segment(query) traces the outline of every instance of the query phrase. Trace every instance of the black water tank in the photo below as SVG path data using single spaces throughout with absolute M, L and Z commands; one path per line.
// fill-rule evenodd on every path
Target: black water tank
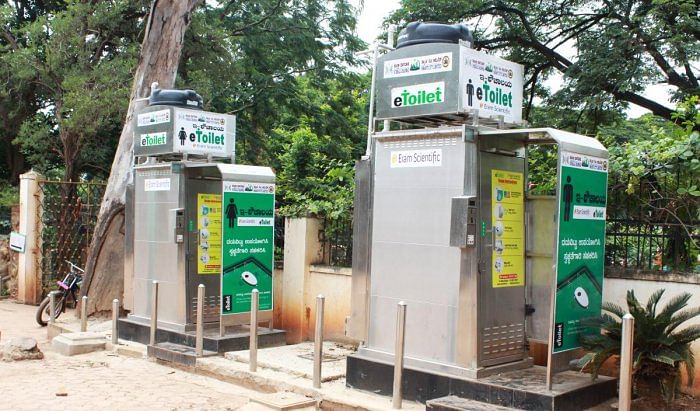
M 396 49 L 413 45 L 429 43 L 447 43 L 458 44 L 460 40 L 473 42 L 472 32 L 465 24 L 456 24 L 452 25 L 436 23 L 411 22 L 399 34 Z
M 184 107 L 201 110 L 203 107 L 203 99 L 199 94 L 192 90 L 162 89 L 153 89 L 149 98 L 149 106 L 154 105 L 168 105 Z

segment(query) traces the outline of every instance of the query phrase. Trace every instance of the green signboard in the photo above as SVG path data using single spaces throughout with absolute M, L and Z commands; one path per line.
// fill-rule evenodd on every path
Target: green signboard
M 222 275 L 221 286 L 222 316 L 250 312 L 252 290 L 256 288 L 259 292 L 259 307 L 261 311 L 272 310 L 273 304 L 272 278 L 274 247 L 274 184 L 224 181 L 222 201 Z
M 558 190 L 559 195 L 558 232 L 556 251 L 556 292 L 554 306 L 554 323 L 552 351 L 556 353 L 580 347 L 579 335 L 585 330 L 580 320 L 599 316 L 601 311 L 604 262 L 606 203 L 608 159 L 561 151 Z

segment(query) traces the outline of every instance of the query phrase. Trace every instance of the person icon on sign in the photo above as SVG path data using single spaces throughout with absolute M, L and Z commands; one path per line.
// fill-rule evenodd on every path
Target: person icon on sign
M 468 104 L 471 108 L 472 105 L 473 107 L 474 84 L 473 86 L 472 81 L 470 78 L 466 87 L 466 93 L 468 97 Z
M 564 221 L 568 222 L 570 219 L 571 208 L 571 204 L 573 200 L 573 186 L 571 183 L 571 176 L 567 176 L 567 183 L 563 187 L 564 214 Z
M 228 222 L 228 227 L 230 228 L 234 228 L 238 212 L 237 207 L 233 198 L 232 198 L 226 208 L 226 215 Z
M 179 140 L 180 138 L 181 145 L 184 145 L 184 143 L 187 137 L 187 133 L 185 132 L 184 127 L 181 127 L 181 129 L 178 134 Z

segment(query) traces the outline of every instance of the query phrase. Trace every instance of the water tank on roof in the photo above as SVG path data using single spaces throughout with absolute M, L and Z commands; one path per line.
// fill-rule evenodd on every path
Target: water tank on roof
M 414 22 L 407 25 L 399 34 L 396 49 L 419 44 L 432 43 L 446 43 L 459 44 L 460 40 L 469 42 L 471 46 L 473 39 L 471 31 L 465 24 L 454 24 L 452 25 L 435 23 Z
M 149 100 L 149 106 L 158 105 L 167 105 L 185 107 L 192 109 L 197 109 L 201 110 L 203 107 L 203 99 L 199 94 L 192 90 L 163 89 L 153 88 Z

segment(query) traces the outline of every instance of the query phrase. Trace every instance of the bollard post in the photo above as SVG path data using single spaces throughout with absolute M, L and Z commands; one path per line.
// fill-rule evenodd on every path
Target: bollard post
M 257 369 L 257 359 L 258 337 L 257 333 L 258 325 L 259 290 L 253 288 L 251 295 L 251 308 L 250 331 L 249 354 L 249 370 L 254 373 Z
M 150 345 L 155 347 L 156 339 L 157 324 L 158 298 L 158 281 L 153 280 L 152 285 L 153 285 L 152 294 L 151 316 L 150 337 Z
M 203 314 L 205 291 L 205 285 L 199 284 L 198 289 L 197 296 L 196 333 L 195 355 L 200 358 L 203 354 Z
M 632 389 L 633 348 L 635 319 L 629 312 L 623 316 L 622 323 L 621 357 L 620 368 L 619 399 L 618 409 L 621 411 L 631 411 Z
M 88 299 L 87 295 L 82 297 L 81 308 L 81 332 L 86 332 L 87 330 L 87 307 Z
M 321 375 L 323 352 L 323 330 L 325 297 L 321 294 L 319 294 L 316 299 L 316 320 L 315 325 L 314 348 L 313 388 L 321 388 L 321 381 L 322 377 Z
M 56 305 L 55 307 L 56 299 L 56 291 L 50 291 L 49 294 L 49 316 L 50 314 L 49 322 L 50 324 L 54 324 L 56 319 Z
M 114 299 L 112 303 L 112 344 L 117 346 L 118 342 L 118 325 L 117 325 L 119 314 L 119 299 Z
M 395 348 L 394 377 L 393 383 L 392 406 L 395 409 L 402 409 L 402 380 L 404 356 L 405 340 L 406 307 L 406 303 L 402 301 L 398 303 L 397 312 L 396 337 Z

